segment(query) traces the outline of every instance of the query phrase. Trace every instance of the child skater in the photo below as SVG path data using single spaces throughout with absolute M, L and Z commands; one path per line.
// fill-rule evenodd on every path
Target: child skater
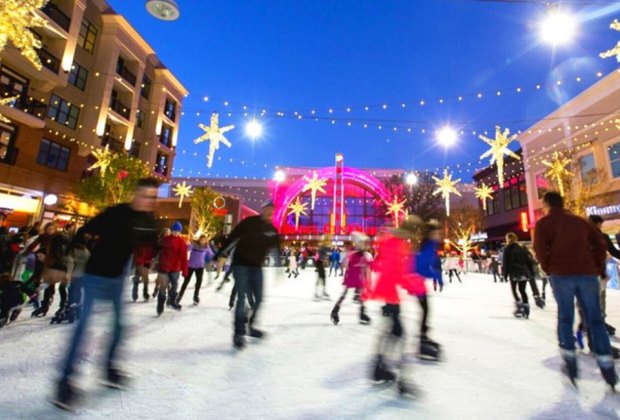
M 351 253 L 347 257 L 347 264 L 346 273 L 344 277 L 344 289 L 343 293 L 335 305 L 331 313 L 331 319 L 335 326 L 340 321 L 339 314 L 340 307 L 346 296 L 349 289 L 354 289 L 357 295 L 361 289 L 363 289 L 370 277 L 370 265 L 372 261 L 372 256 L 367 251 L 369 243 L 369 238 L 365 234 L 358 232 L 353 232 L 352 238 L 356 251 Z M 360 300 L 360 317 L 359 322 L 362 324 L 369 324 L 371 320 L 366 313 L 363 300 Z

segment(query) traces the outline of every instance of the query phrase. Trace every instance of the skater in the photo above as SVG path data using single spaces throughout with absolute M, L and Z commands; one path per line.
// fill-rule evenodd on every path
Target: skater
M 204 263 L 208 249 L 209 249 L 207 237 L 203 235 L 195 242 L 190 245 L 190 253 L 188 263 L 188 275 L 184 279 L 177 301 L 179 304 L 181 300 L 194 272 L 196 276 L 196 285 L 194 291 L 194 304 L 198 305 L 200 301 L 199 295 L 204 273 Z
M 92 249 L 82 282 L 84 290 L 84 302 L 80 319 L 72 335 L 68 349 L 65 353 L 60 377 L 57 383 L 54 404 L 66 410 L 73 410 L 77 393 L 73 380 L 74 370 L 95 300 L 101 300 L 113 303 L 114 313 L 113 331 L 106 359 L 105 383 L 110 387 L 122 388 L 126 383 L 127 377 L 118 366 L 118 351 L 122 335 L 122 301 L 124 281 L 128 273 L 131 256 L 135 247 L 143 243 L 154 242 L 156 237 L 155 223 L 152 215 L 157 195 L 157 181 L 150 179 L 140 179 L 131 202 L 111 207 L 89 221 L 82 229 L 82 234 L 88 233 L 96 238 L 96 244 Z
M 293 275 L 295 279 L 299 276 L 299 272 L 297 258 L 296 250 L 292 249 L 289 256 L 288 257 L 288 278 L 291 278 Z
M 143 244 L 138 246 L 134 252 L 135 273 L 132 282 L 132 298 L 133 302 L 136 302 L 138 298 L 139 286 L 141 282 L 143 285 L 143 298 L 146 303 L 150 299 L 149 288 L 149 277 L 153 263 L 157 250 L 153 244 Z
M 613 359 L 611 345 L 605 326 L 600 305 L 599 281 L 597 277 L 605 275 L 605 260 L 606 248 L 599 232 L 585 220 L 565 210 L 562 196 L 556 192 L 547 192 L 542 199 L 547 215 L 540 219 L 535 226 L 534 248 L 542 269 L 549 275 L 553 290 L 558 306 L 558 328 L 559 344 L 564 362 L 564 372 L 574 384 L 578 376 L 575 348 L 575 338 L 573 334 L 574 304 L 576 297 L 583 310 L 584 317 L 592 336 L 592 345 L 602 376 L 613 390 L 618 381 Z
M 497 255 L 492 255 L 489 267 L 495 283 L 496 283 L 498 278 L 500 283 L 504 281 L 504 279 L 500 273 L 500 266 Z
M 245 347 L 245 339 L 246 331 L 253 338 L 262 338 L 265 334 L 255 327 L 263 296 L 263 280 L 262 265 L 268 252 L 276 247 L 278 256 L 280 243 L 278 234 L 272 222 L 274 209 L 274 204 L 270 201 L 262 206 L 260 215 L 248 217 L 237 225 L 221 248 L 219 252 L 224 253 L 228 248 L 236 245 L 232 265 L 233 273 L 237 290 L 237 299 L 235 311 L 233 345 L 237 350 Z M 253 295 L 255 299 L 255 306 L 251 315 L 247 318 L 245 301 L 249 295 Z M 248 323 L 249 331 L 245 330 Z
M 343 293 L 333 308 L 330 317 L 335 326 L 339 324 L 339 311 L 349 289 L 354 289 L 357 296 L 363 289 L 370 278 L 371 272 L 370 266 L 372 262 L 372 256 L 367 252 L 370 240 L 368 236 L 359 232 L 352 232 L 352 241 L 355 247 L 356 251 L 348 255 L 346 274 L 344 277 L 344 289 Z M 369 324 L 371 320 L 366 313 L 364 302 L 360 297 L 359 301 L 360 305 L 360 311 L 359 320 L 360 324 Z
M 328 263 L 329 265 L 329 242 L 327 239 L 323 244 L 319 246 L 317 253 L 316 264 L 317 277 L 317 281 L 315 287 L 315 299 L 329 299 L 329 295 L 326 291 L 326 273 L 325 268 Z M 322 287 L 322 294 L 319 293 L 319 291 Z
M 460 284 L 462 281 L 459 274 L 459 264 L 460 260 L 455 257 L 448 257 L 446 259 L 447 273 L 449 277 L 449 283 L 452 283 L 453 276 L 457 276 L 456 277 Z
M 441 232 L 440 226 L 436 223 L 431 221 L 425 224 L 423 228 L 423 233 L 421 239 L 420 251 L 416 257 L 416 262 L 417 272 L 424 277 L 432 279 L 435 292 L 438 285 L 440 293 L 443 290 L 442 265 L 437 251 L 439 247 Z
M 224 271 L 224 276 L 222 280 L 216 289 L 216 291 L 220 291 L 226 283 L 230 282 L 230 277 L 233 273 L 232 266 L 232 262 L 234 254 L 234 249 L 226 253 L 227 255 L 226 259 L 218 259 L 218 264 L 224 264 L 223 267 L 220 267 L 220 270 Z
M 333 248 L 329 257 L 329 277 L 331 277 L 333 272 L 335 276 L 337 276 L 341 261 L 341 253 L 339 249 L 337 248 Z
M 383 302 L 382 312 L 384 323 L 384 328 L 379 337 L 377 352 L 373 362 L 372 379 L 376 382 L 392 382 L 397 381 L 398 392 L 402 395 L 410 395 L 414 392 L 405 375 L 405 360 L 404 355 L 405 333 L 400 316 L 400 298 L 399 289 L 403 288 L 410 294 L 420 295 L 425 293 L 424 279 L 420 275 L 410 272 L 413 263 L 411 256 L 409 240 L 411 240 L 420 221 L 409 216 L 398 228 L 390 228 L 384 232 L 380 233 L 378 240 L 378 253 L 372 267 L 376 273 L 376 278 L 374 282 L 368 282 L 363 295 L 364 299 L 378 300 Z
M 164 311 L 166 305 L 178 311 L 182 310 L 182 306 L 178 303 L 177 298 L 178 282 L 180 275 L 188 276 L 187 245 L 184 239 L 180 236 L 182 229 L 182 224 L 177 221 L 171 226 L 171 235 L 164 237 L 160 245 L 159 262 L 158 268 L 159 288 L 157 306 L 157 314 L 161 315 Z
M 153 261 L 154 266 L 159 267 L 159 253 L 161 249 L 163 241 L 167 237 L 171 235 L 171 232 L 170 228 L 166 227 L 159 234 L 156 246 L 156 255 Z M 158 275 L 155 280 L 155 285 L 154 290 L 152 296 L 153 299 L 157 298 L 159 292 L 160 276 Z
M 518 244 L 518 236 L 511 232 L 506 235 L 506 246 L 503 254 L 502 271 L 502 276 L 510 282 L 512 291 L 516 306 L 515 317 L 529 319 L 530 309 L 527 291 L 528 282 L 534 275 L 534 269 L 532 259 L 528 252 L 525 248 Z M 517 288 L 519 293 L 517 295 Z

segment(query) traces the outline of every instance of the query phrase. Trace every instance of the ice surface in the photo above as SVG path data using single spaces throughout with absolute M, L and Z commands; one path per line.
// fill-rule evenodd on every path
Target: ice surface
M 309 268 L 297 279 L 285 279 L 281 269 L 269 269 L 266 293 L 260 325 L 269 335 L 261 343 L 253 339 L 242 353 L 231 349 L 232 315 L 227 309 L 230 284 L 217 294 L 213 286 L 203 287 L 200 306 L 191 306 L 192 289 L 187 289 L 181 313 L 168 310 L 158 319 L 155 315 L 155 303 L 128 303 L 125 307 L 128 328 L 124 366 L 134 377 L 130 391 L 105 390 L 98 382 L 100 361 L 106 345 L 106 332 L 110 325 L 109 308 L 97 308 L 79 378 L 85 394 L 76 416 L 63 414 L 49 403 L 60 357 L 65 353 L 71 325 L 49 325 L 49 318 L 32 319 L 24 312 L 18 321 L 0 330 L 0 419 L 104 418 L 109 419 L 422 419 L 556 419 L 615 418 L 620 417 L 620 396 L 610 394 L 600 376 L 593 357 L 580 355 L 579 392 L 564 385 L 559 369 L 561 365 L 555 337 L 555 304 L 549 295 L 545 311 L 533 307 L 530 320 L 514 319 L 511 293 L 506 283 L 493 283 L 489 275 L 466 274 L 463 284 L 449 283 L 441 294 L 431 294 L 431 337 L 443 345 L 444 361 L 437 364 L 410 359 L 409 376 L 421 395 L 413 401 L 399 399 L 392 388 L 372 386 L 367 378 L 380 322 L 377 304 L 370 307 L 371 326 L 357 324 L 358 306 L 348 297 L 341 312 L 341 323 L 335 327 L 328 318 L 336 296 L 341 292 L 341 277 L 327 279 L 332 302 L 313 300 L 313 287 L 316 274 Z M 415 348 L 412 336 L 417 330 L 418 305 L 409 297 L 403 305 L 408 336 L 407 351 L 413 355 Z M 609 322 L 620 327 L 620 292 L 608 291 Z

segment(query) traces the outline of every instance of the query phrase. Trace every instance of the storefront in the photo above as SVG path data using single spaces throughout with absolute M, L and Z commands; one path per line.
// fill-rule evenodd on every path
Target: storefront
M 22 227 L 31 225 L 37 220 L 41 210 L 42 200 L 42 194 L 38 192 L 25 190 L 21 189 L 5 188 L 0 187 L 0 225 L 13 230 L 16 230 Z

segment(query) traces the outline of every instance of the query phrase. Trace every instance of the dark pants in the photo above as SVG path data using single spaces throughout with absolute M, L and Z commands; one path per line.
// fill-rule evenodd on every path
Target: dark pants
M 317 260 L 316 264 L 316 268 L 318 273 L 318 277 L 316 285 L 317 287 L 322 286 L 324 291 L 325 290 L 326 280 L 326 273 L 324 263 L 322 260 Z
M 157 274 L 160 278 L 160 282 L 158 296 L 158 300 L 166 301 L 166 293 L 168 292 L 167 304 L 175 303 L 177 299 L 178 282 L 181 272 L 173 272 L 163 273 L 161 272 Z
M 451 284 L 452 282 L 453 274 L 456 275 L 457 278 L 460 283 L 462 283 L 461 279 L 457 270 L 455 269 L 450 269 L 449 271 L 448 269 L 449 281 Z
M 521 281 L 510 280 L 511 287 L 512 293 L 516 303 L 522 303 L 526 304 L 529 303 L 527 293 L 527 289 L 528 281 L 525 280 Z M 518 289 L 518 294 L 517 292 Z
M 589 328 L 592 338 L 591 342 L 594 353 L 600 356 L 607 356 L 612 354 L 611 346 L 601 311 L 599 293 L 599 279 L 593 275 L 582 275 L 578 276 L 551 276 L 550 280 L 558 306 L 558 329 L 559 345 L 563 350 L 574 352 L 575 348 L 575 339 L 573 332 L 575 297 L 582 309 L 586 324 Z
M 114 311 L 113 331 L 107 356 L 106 367 L 109 369 L 113 367 L 116 360 L 118 347 L 122 336 L 122 297 L 125 275 L 115 278 L 96 276 L 87 273 L 81 280 L 84 290 L 84 302 L 81 316 L 72 336 L 69 348 L 66 354 L 62 367 L 61 378 L 61 382 L 67 382 L 73 374 L 75 365 L 92 311 L 95 300 L 108 301 L 112 303 Z
M 188 270 L 188 275 L 184 279 L 179 295 L 178 300 L 181 300 L 188 285 L 191 279 L 194 272 L 196 276 L 196 284 L 194 294 L 195 299 L 199 294 L 203 278 L 204 268 L 191 268 L 191 266 Z
M 246 299 L 252 295 L 254 298 L 254 307 L 248 323 L 251 329 L 257 317 L 262 300 L 263 292 L 263 275 L 261 267 L 255 267 L 239 265 L 233 266 L 233 273 L 235 280 L 235 285 L 237 289 L 237 299 L 235 312 L 234 335 L 246 335 Z
M 422 316 L 420 330 L 420 338 L 426 338 L 428 330 L 429 330 L 428 323 L 429 310 L 428 299 L 426 296 L 418 296 L 418 300 L 422 310 Z

